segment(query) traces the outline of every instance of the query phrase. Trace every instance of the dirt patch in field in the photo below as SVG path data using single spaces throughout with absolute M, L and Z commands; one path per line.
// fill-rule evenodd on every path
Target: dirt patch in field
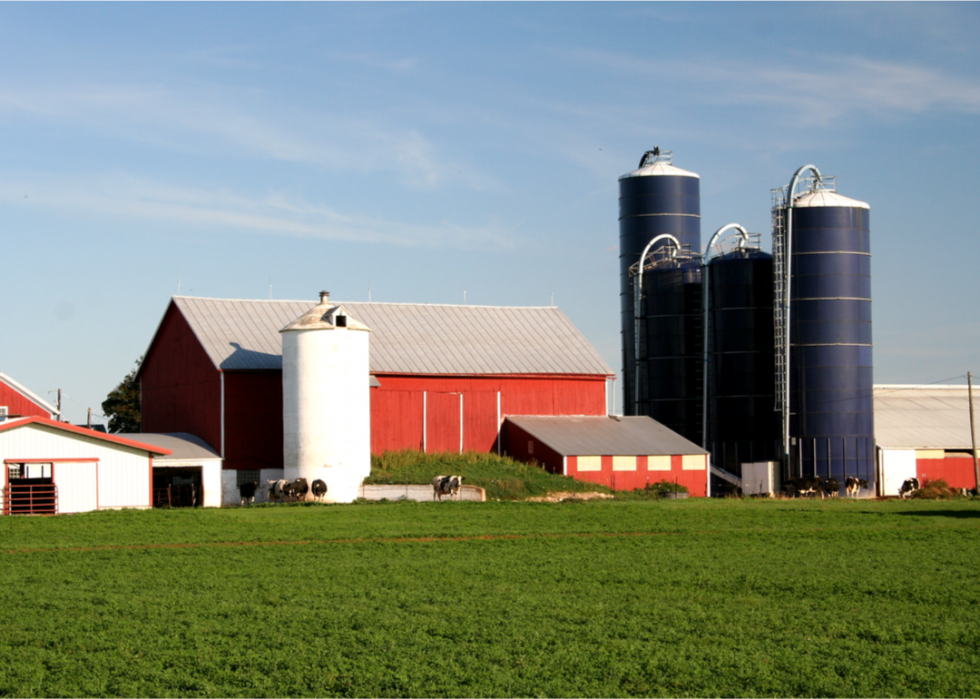
M 560 502 L 568 500 L 578 500 L 607 499 L 615 497 L 611 494 L 596 492 L 553 492 L 543 496 L 526 498 L 526 501 L 535 502 Z

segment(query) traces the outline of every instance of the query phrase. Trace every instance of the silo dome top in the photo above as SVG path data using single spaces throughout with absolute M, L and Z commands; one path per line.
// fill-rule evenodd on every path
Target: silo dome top
M 658 161 L 626 174 L 620 177 L 620 180 L 632 177 L 645 176 L 665 176 L 688 177 L 699 178 L 698 174 L 681 169 L 674 166 L 670 163 L 662 161 Z
M 861 208 L 870 209 L 869 204 L 843 196 L 833 191 L 827 190 L 819 190 L 802 195 L 793 202 L 793 206 L 799 208 L 828 207 Z
M 620 180 L 633 177 L 644 176 L 667 176 L 700 178 L 697 174 L 672 166 L 672 151 L 661 151 L 658 147 L 645 153 L 641 159 L 638 169 L 620 177 Z
M 350 316 L 343 305 L 329 301 L 329 293 L 321 292 L 321 302 L 278 332 L 282 333 L 289 331 L 320 330 L 331 330 L 340 329 L 366 331 L 370 333 L 370 328 Z

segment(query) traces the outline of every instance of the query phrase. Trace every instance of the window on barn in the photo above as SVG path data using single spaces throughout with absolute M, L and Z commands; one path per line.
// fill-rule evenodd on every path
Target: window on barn
M 246 483 L 253 482 L 260 483 L 260 470 L 256 469 L 241 469 L 236 471 L 236 486 L 239 487 Z
M 8 407 L 6 406 L 0 406 L 0 422 L 2 422 L 6 420 L 8 416 Z
M 338 315 L 336 318 L 336 327 L 347 327 L 347 317 L 343 315 Z
M 10 464 L 8 467 L 8 478 L 11 480 L 19 479 L 23 477 L 22 472 L 23 474 L 22 465 L 20 464 Z

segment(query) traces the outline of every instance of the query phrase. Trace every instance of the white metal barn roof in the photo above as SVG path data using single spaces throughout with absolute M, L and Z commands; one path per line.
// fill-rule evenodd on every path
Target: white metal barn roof
M 342 302 L 351 315 L 371 328 L 370 371 L 374 373 L 451 374 L 540 374 L 613 375 L 613 371 L 581 333 L 557 307 L 494 307 L 484 306 Z M 316 305 L 316 301 L 240 300 L 176 297 L 172 298 L 216 367 L 222 370 L 280 370 L 282 366 L 280 330 Z
M 875 435 L 878 445 L 887 449 L 926 449 L 971 450 L 968 391 L 966 386 L 920 385 L 874 385 L 874 409 Z
M 643 416 L 614 417 L 596 416 L 506 416 L 508 420 L 558 453 L 565 456 L 574 455 L 698 455 L 707 453 L 704 449 L 649 417 Z

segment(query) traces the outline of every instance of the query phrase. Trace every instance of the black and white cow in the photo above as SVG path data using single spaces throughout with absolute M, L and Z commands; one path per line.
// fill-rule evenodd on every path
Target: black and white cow
M 432 498 L 441 500 L 443 495 L 447 495 L 452 499 L 457 496 L 461 485 L 462 477 L 457 475 L 445 476 L 435 476 L 432 482 L 434 494 Z
M 822 498 L 824 495 L 825 484 L 822 477 L 817 476 L 815 477 L 802 477 L 790 479 L 786 482 L 785 492 L 791 496 L 805 497 L 814 495 L 819 493 Z
M 290 496 L 292 488 L 290 482 L 284 479 L 281 479 L 273 481 L 268 481 L 267 483 L 269 487 L 269 503 L 273 502 L 282 501 L 286 499 Z
M 910 496 L 921 487 L 918 478 L 913 477 L 905 480 L 902 485 L 899 491 L 899 496 L 904 499 Z
M 304 501 L 309 490 L 309 486 L 307 480 L 304 478 L 297 478 L 291 483 L 292 494 L 293 498 L 298 501 Z
M 246 506 L 254 502 L 254 498 L 260 484 L 256 481 L 249 482 L 239 485 L 239 490 L 241 501 L 241 506 Z
M 315 479 L 312 484 L 312 492 L 315 500 L 319 502 L 326 494 L 328 489 L 326 483 L 320 479 Z
M 848 477 L 845 482 L 846 488 L 846 493 L 848 497 L 856 497 L 859 495 L 861 488 L 867 488 L 868 484 L 867 480 L 854 477 Z
M 840 485 L 839 480 L 833 477 L 829 477 L 824 484 L 824 490 L 829 497 L 834 498 L 839 497 Z

